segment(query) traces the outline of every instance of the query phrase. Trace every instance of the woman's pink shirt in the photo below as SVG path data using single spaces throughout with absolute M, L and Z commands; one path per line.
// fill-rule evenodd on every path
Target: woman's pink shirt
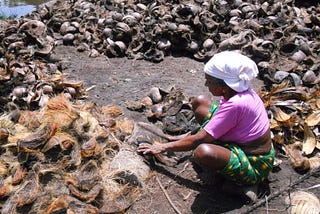
M 256 139 L 262 136 L 269 128 L 270 124 L 266 110 L 262 101 L 258 94 L 251 89 L 243 92 L 238 93 L 232 97 L 227 101 L 222 98 L 220 102 L 220 106 L 218 111 L 212 117 L 209 121 L 204 128 L 205 131 L 216 139 L 222 141 L 241 143 L 245 143 Z

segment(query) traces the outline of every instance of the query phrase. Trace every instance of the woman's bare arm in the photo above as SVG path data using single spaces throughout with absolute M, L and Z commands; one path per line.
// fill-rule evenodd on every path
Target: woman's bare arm
M 215 139 L 204 130 L 202 130 L 194 135 L 189 135 L 186 137 L 180 140 L 162 144 L 153 145 L 142 143 L 144 144 L 140 144 L 137 150 L 138 152 L 142 152 L 144 154 L 149 154 L 147 153 L 156 154 L 168 151 L 187 151 L 195 149 L 199 144 L 204 143 L 212 143 Z

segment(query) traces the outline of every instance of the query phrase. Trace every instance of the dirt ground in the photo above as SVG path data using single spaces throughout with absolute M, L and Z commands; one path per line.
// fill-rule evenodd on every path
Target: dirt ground
M 277 158 L 283 162 L 274 169 L 269 178 L 269 196 L 262 196 L 256 204 L 249 203 L 247 199 L 229 195 L 220 191 L 220 186 L 203 185 L 199 179 L 188 157 L 190 153 L 179 153 L 180 161 L 176 167 L 169 167 L 159 164 L 152 166 L 153 173 L 147 180 L 142 194 L 126 212 L 131 214 L 138 213 L 158 213 L 162 214 L 179 213 L 271 213 L 288 213 L 288 207 L 284 202 L 289 193 L 301 189 L 309 188 L 319 184 L 320 172 L 300 175 L 293 170 L 285 156 L 277 151 Z M 58 46 L 55 50 L 54 56 L 61 61 L 57 63 L 63 72 L 69 74 L 70 78 L 84 81 L 85 88 L 93 87 L 89 92 L 89 99 L 100 105 L 107 105 L 114 104 L 122 107 L 125 112 L 125 116 L 138 121 L 146 121 L 146 115 L 140 112 L 127 110 L 126 101 L 136 101 L 142 99 L 151 88 L 155 86 L 165 89 L 172 87 L 182 88 L 188 96 L 195 96 L 201 93 L 208 93 L 204 83 L 204 77 L 202 71 L 204 64 L 188 58 L 168 56 L 161 62 L 156 64 L 151 62 L 121 58 L 107 58 L 103 56 L 95 58 L 89 58 L 87 53 L 77 52 L 74 47 Z M 308 190 L 320 197 L 320 188 L 312 188 Z M 259 80 L 254 83 L 254 88 L 258 91 L 262 84 Z

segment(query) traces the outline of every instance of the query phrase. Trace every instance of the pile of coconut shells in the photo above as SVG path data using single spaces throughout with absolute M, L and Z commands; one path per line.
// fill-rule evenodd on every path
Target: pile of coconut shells
M 256 62 L 260 71 L 259 77 L 264 83 L 264 87 L 260 93 L 269 114 L 274 145 L 290 158 L 295 169 L 302 172 L 320 167 L 320 146 L 319 142 L 320 106 L 319 72 L 320 68 L 320 5 L 315 1 L 285 0 L 219 1 L 199 0 L 189 1 L 139 0 L 126 1 L 55 0 L 43 5 L 36 11 L 19 19 L 0 21 L 0 200 L 3 213 L 25 212 L 36 213 L 50 213 L 65 210 L 69 212 L 103 213 L 122 212 L 134 202 L 148 172 L 147 168 L 138 168 L 128 160 L 138 161 L 140 157 L 124 143 L 131 135 L 134 128 L 134 121 L 124 118 L 121 110 L 116 106 L 99 107 L 92 103 L 86 103 L 87 91 L 82 82 L 71 80 L 64 74 L 52 57 L 56 45 L 75 45 L 79 51 L 87 51 L 90 57 L 102 55 L 109 57 L 125 57 L 160 62 L 165 56 L 173 54 L 186 56 L 205 62 L 217 52 L 225 50 L 240 50 Z M 157 100 L 151 100 L 145 107 L 154 120 L 172 121 L 165 116 L 186 115 L 193 120 L 189 113 L 185 114 L 175 107 L 175 114 L 151 111 L 169 99 L 161 97 Z M 180 134 L 184 132 L 176 127 L 170 126 L 170 130 L 178 130 Z M 187 100 L 183 105 L 188 106 Z

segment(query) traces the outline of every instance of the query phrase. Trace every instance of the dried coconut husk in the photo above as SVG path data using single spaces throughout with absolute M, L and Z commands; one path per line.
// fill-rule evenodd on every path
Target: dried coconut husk
M 132 134 L 133 129 L 134 125 L 134 121 L 130 119 L 126 118 L 121 119 L 116 121 L 116 126 L 120 131 L 121 132 L 125 135 L 128 136 Z
M 0 116 L 0 128 L 1 128 L 3 133 L 1 134 L 5 135 L 1 137 L 3 138 L 7 138 L 5 137 L 6 133 L 4 132 L 8 132 L 10 130 L 14 129 L 14 125 L 15 125 L 13 121 L 10 118 L 10 114 L 4 114 Z
M 20 185 L 13 184 L 12 181 L 13 179 L 9 175 L 8 177 L 0 176 L 0 196 L 1 198 L 5 198 L 15 193 L 20 187 Z
M 108 166 L 104 166 L 108 163 L 116 156 L 120 149 L 123 145 L 123 142 L 118 139 L 111 131 L 107 141 L 106 142 L 105 147 L 104 145 L 103 150 L 100 155 L 101 155 L 100 160 L 102 161 L 101 168 L 105 171 L 107 171 Z
M 119 213 L 124 212 L 127 208 L 131 206 L 138 197 L 145 180 L 150 172 L 149 166 L 144 162 L 143 158 L 136 153 L 136 151 L 130 148 L 123 148 L 122 148 L 109 163 L 104 162 L 102 166 L 102 172 L 104 189 L 103 198 L 103 205 L 100 209 L 100 213 Z
M 20 116 L 18 122 L 20 124 L 31 130 L 35 130 L 36 129 L 40 126 L 42 122 L 41 119 L 42 116 L 39 110 L 33 111 L 26 110 L 24 111 L 20 111 Z
M 85 165 L 80 166 L 75 174 L 77 178 L 77 184 L 80 190 L 87 191 L 89 190 L 98 183 L 102 180 L 102 178 L 100 174 L 100 172 L 97 161 L 92 159 L 88 161 L 84 164 Z
M 100 183 L 102 179 L 100 175 L 100 170 L 97 165 L 96 161 L 90 159 L 87 163 L 80 167 L 76 171 L 76 172 L 71 174 L 65 178 L 65 182 L 67 186 L 71 192 L 72 195 L 79 199 L 88 203 L 92 202 L 100 193 L 104 186 Z
M 18 141 L 23 139 L 30 135 L 32 132 L 24 126 L 23 126 L 19 124 L 15 124 L 14 128 L 11 134 L 8 138 L 8 145 L 11 145 L 9 144 L 16 146 Z M 5 145 L 4 146 L 5 148 Z
M 2 212 L 5 213 L 10 213 L 15 210 L 15 209 L 31 203 L 34 202 L 41 193 L 41 184 L 40 186 L 39 181 L 38 174 L 35 172 L 30 172 L 28 177 L 19 188 L 17 191 L 16 191 L 7 199 L 2 208 Z
M 49 172 L 48 170 L 48 173 L 43 173 L 42 176 L 42 182 L 41 182 L 44 187 L 43 189 L 46 194 L 43 195 L 48 195 L 52 198 L 50 199 L 54 199 L 60 196 L 61 195 L 68 194 L 70 193 L 68 187 L 66 186 L 64 178 L 63 179 L 64 173 L 59 169 L 55 168 L 51 168 Z M 48 206 L 52 201 L 50 202 L 50 200 Z M 40 198 L 39 198 L 40 200 L 42 199 Z
M 65 94 L 60 94 L 50 99 L 45 107 L 41 109 L 42 118 L 42 122 L 45 123 L 55 123 L 58 125 L 57 129 L 64 129 L 68 128 L 79 115 L 77 111 L 73 108 L 71 102 L 63 95 Z
M 18 141 L 17 144 L 20 149 L 27 150 L 27 151 L 34 150 L 38 148 L 43 146 L 55 133 L 57 130 L 57 126 L 55 123 L 51 123 L 49 124 L 44 124 L 43 127 L 41 127 L 35 132 L 31 134 L 27 137 Z
M 106 116 L 114 118 L 116 118 L 124 113 L 123 112 L 123 111 L 119 106 L 115 105 L 111 105 L 109 106 L 105 106 L 101 107 L 101 113 L 105 115 Z
M 3 178 L 4 177 L 0 177 L 0 197 L 3 198 L 1 197 L 6 197 L 10 195 L 11 193 L 15 191 L 14 188 L 10 182 L 6 182 Z
M 70 165 L 79 166 L 81 163 L 82 159 L 81 152 L 81 148 L 78 142 L 77 143 L 73 145 L 71 154 L 70 155 L 71 159 L 70 161 Z
M 42 194 L 42 195 L 37 198 L 37 199 L 33 204 L 29 212 L 30 213 L 44 213 L 45 210 L 55 199 L 54 195 L 48 194 Z M 60 188 L 61 190 L 61 186 L 51 185 L 56 188 Z M 66 192 L 65 194 L 67 194 Z
M 54 147 L 58 145 L 62 150 L 66 150 L 70 148 L 71 146 L 76 144 L 76 139 L 71 135 L 65 132 L 56 132 L 46 143 L 46 144 L 42 147 L 41 152 L 45 153 L 52 149 Z
M 89 110 L 93 117 L 95 117 L 98 121 L 100 126 L 102 126 L 106 128 L 110 128 L 115 126 L 117 117 L 113 117 L 116 115 L 120 115 L 123 113 L 108 113 L 111 107 L 110 107 L 102 106 L 98 106 L 93 103 L 89 103 L 90 109 Z M 122 111 L 119 106 L 118 112 Z M 117 107 L 112 107 L 113 108 L 117 109 Z M 107 107 L 109 110 L 106 110 Z M 106 111 L 108 112 L 106 113 L 105 111 Z M 118 110 L 113 110 L 116 111 Z
M 15 125 L 13 121 L 10 118 L 10 114 L 2 114 L 4 115 L 0 116 L 0 145 L 3 145 L 7 143 L 9 139 L 10 135 L 11 136 L 15 129 Z
M 80 213 L 93 214 L 97 214 L 99 209 L 90 204 L 85 203 L 71 196 L 64 194 L 65 195 L 61 195 L 54 200 L 45 210 L 42 214 L 49 214 L 61 211 L 65 211 L 67 213 Z
M 109 134 L 109 130 L 105 129 L 105 128 L 100 126 L 98 121 L 90 114 L 87 112 L 89 114 L 84 114 L 80 113 L 80 118 L 79 119 L 75 121 L 73 128 L 81 139 L 81 154 L 83 157 L 87 157 L 99 155 L 103 150 L 103 148 L 107 146 L 108 142 Z M 82 115 L 83 116 L 85 115 L 88 117 L 81 117 Z
M 124 118 L 116 120 L 116 122 L 115 126 L 110 129 L 115 135 L 116 137 L 122 141 L 124 141 L 129 137 L 130 137 L 133 131 L 134 125 L 134 121 L 128 118 Z
M 0 144 L 3 144 L 1 143 L 6 142 L 9 136 L 9 131 L 7 129 L 1 128 L 0 129 Z
M 78 199 L 87 203 L 91 203 L 92 202 L 96 199 L 103 189 L 103 188 L 102 184 L 98 183 L 98 184 L 94 186 L 94 187 L 87 191 L 80 191 L 78 188 L 71 184 L 68 184 L 68 188 L 70 191 L 71 195 L 72 195 Z
M 79 117 L 75 120 L 74 120 L 72 124 L 72 128 L 76 133 L 80 139 L 89 139 L 94 136 L 95 136 L 95 134 L 99 132 L 101 127 L 100 128 L 99 123 L 96 118 L 93 117 L 90 113 L 91 112 L 83 111 L 78 111 L 78 113 Z
M 85 158 L 91 157 L 96 155 L 100 154 L 102 150 L 100 145 L 99 144 L 96 139 L 96 137 L 93 137 L 87 141 L 83 143 L 82 142 L 81 149 L 81 156 Z
M 12 170 L 11 175 L 12 173 L 12 178 L 11 183 L 14 185 L 16 185 L 20 183 L 25 177 L 27 173 L 26 169 L 22 167 L 22 165 L 21 164 L 17 164 Z
M 60 94 L 49 99 L 46 105 L 40 109 L 35 111 L 21 111 L 19 123 L 10 122 L 8 126 L 9 130 L 8 142 L 2 146 L 6 148 L 12 147 L 13 151 L 18 152 L 18 160 L 29 167 L 28 163 L 32 161 L 36 161 L 38 170 L 43 178 L 45 178 L 41 184 L 46 189 L 43 194 L 32 197 L 33 203 L 30 210 L 37 210 L 44 214 L 46 209 L 59 210 L 63 209 L 71 212 L 77 209 L 71 204 L 78 203 L 82 207 L 88 206 L 83 201 L 96 204 L 100 207 L 102 203 L 101 200 L 115 203 L 109 206 L 119 210 L 125 209 L 133 203 L 136 198 L 140 188 L 142 181 L 130 183 L 128 179 L 128 174 L 133 174 L 129 169 L 114 169 L 113 173 L 109 171 L 109 163 L 117 156 L 119 149 L 124 143 L 117 137 L 122 136 L 127 137 L 131 135 L 133 127 L 133 121 L 126 118 L 120 119 L 121 109 L 116 106 L 101 108 L 105 111 L 104 115 L 101 111 L 96 111 L 97 107 L 91 103 L 83 104 L 74 103 L 67 99 L 64 94 Z M 54 195 L 51 190 L 50 194 L 46 183 L 51 181 L 51 176 L 63 175 L 67 171 L 74 173 L 80 179 L 74 183 L 67 183 L 68 187 L 68 191 L 62 194 L 70 194 L 77 198 L 66 196 L 63 202 L 57 199 L 58 195 Z M 90 158 L 106 164 L 101 165 L 101 170 L 105 173 L 112 175 L 107 186 L 112 186 L 116 188 L 106 188 L 106 182 L 97 182 L 89 186 L 90 182 L 97 180 L 80 173 L 82 165 L 90 162 Z M 8 173 L 10 173 L 10 182 L 5 183 L 6 185 L 0 186 L 3 196 L 10 194 L 16 194 L 17 192 L 11 184 L 14 179 L 17 186 L 23 179 L 23 171 L 18 168 L 13 171 L 6 167 Z M 99 121 L 93 115 L 102 115 L 103 120 L 107 119 L 111 117 L 115 122 L 113 127 L 101 126 Z M 14 210 L 21 205 L 15 204 L 5 207 L 5 210 Z M 132 152 L 140 158 L 140 163 L 136 160 L 133 162 L 143 165 L 143 159 L 134 152 Z M 130 157 L 126 157 L 121 165 L 126 167 L 126 163 Z M 120 177 L 125 178 L 124 182 L 119 180 Z M 40 201 L 42 199 L 48 200 L 44 203 Z M 48 194 L 52 197 L 44 197 Z M 147 166 L 145 170 L 150 170 Z M 93 173 L 97 175 L 100 173 Z
M 0 159 L 0 176 L 5 175 L 9 172 L 8 171 L 7 164 L 3 161 Z
M 107 194 L 108 198 L 103 201 L 103 206 L 99 209 L 99 213 L 125 213 L 126 210 L 139 198 L 141 191 L 141 189 L 137 187 L 129 185 L 125 185 L 116 193 L 111 194 L 109 193 Z
M 124 184 L 129 183 L 132 185 L 139 186 L 143 185 L 143 184 L 145 180 L 150 171 L 149 166 L 146 164 L 141 156 L 137 154 L 135 150 L 127 148 L 122 148 L 112 160 L 108 165 L 108 170 L 109 174 L 107 175 L 107 179 L 111 179 L 109 180 L 115 181 L 119 184 Z

